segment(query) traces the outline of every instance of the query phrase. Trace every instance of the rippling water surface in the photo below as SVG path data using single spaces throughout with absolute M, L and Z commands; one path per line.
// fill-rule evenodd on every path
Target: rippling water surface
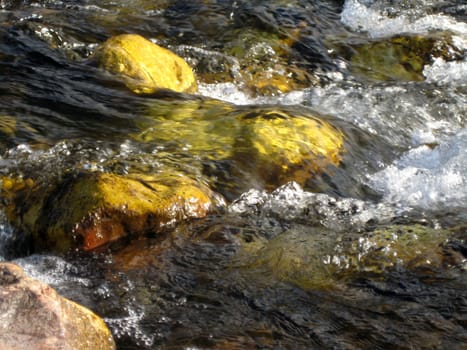
M 466 5 L 461 1 L 400 1 L 372 0 L 321 1 L 99 1 L 0 1 L 0 174 L 53 181 L 72 168 L 123 173 L 135 171 L 149 172 L 173 166 L 198 179 L 206 165 L 199 157 L 190 158 L 183 138 L 176 143 L 166 139 L 144 139 L 153 126 L 178 113 L 193 113 L 192 122 L 223 112 L 212 98 L 235 104 L 235 109 L 266 108 L 301 114 L 316 113 L 342 129 L 347 140 L 341 166 L 301 187 L 293 182 L 269 191 L 227 172 L 225 182 L 241 183 L 238 191 L 224 191 L 229 202 L 225 211 L 201 220 L 183 223 L 163 236 L 143 238 L 91 254 L 75 253 L 60 256 L 31 254 L 13 249 L 21 232 L 14 231 L 0 211 L 0 259 L 14 260 L 34 276 L 55 287 L 61 294 L 90 308 L 104 318 L 114 334 L 119 349 L 243 349 L 247 348 L 334 349 L 463 349 L 467 343 L 467 205 L 467 93 L 467 40 Z M 180 54 L 196 69 L 200 87 L 197 96 L 167 93 L 144 97 L 132 94 L 114 77 L 87 62 L 94 49 L 108 37 L 122 33 L 138 33 Z M 392 76 L 377 67 L 361 65 L 353 57 L 362 45 L 374 45 L 397 35 L 436 37 L 440 33 L 451 38 L 447 57 L 430 57 L 413 81 Z M 279 70 L 305 72 L 295 88 L 287 92 L 253 89 L 243 72 L 253 66 L 271 72 Z

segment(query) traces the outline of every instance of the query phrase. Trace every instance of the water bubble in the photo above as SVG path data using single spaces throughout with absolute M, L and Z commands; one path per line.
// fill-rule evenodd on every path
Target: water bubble
M 58 290 L 72 286 L 74 288 L 79 285 L 86 288 L 91 286 L 92 284 L 90 280 L 79 276 L 78 268 L 74 265 L 57 256 L 35 254 L 27 257 L 14 260 L 13 262 L 21 266 L 28 275 L 44 283 L 52 286 Z
M 145 333 L 141 327 L 140 322 L 144 319 L 145 315 L 144 310 L 140 307 L 135 307 L 128 304 L 125 308 L 127 316 L 120 317 L 116 318 L 104 318 L 105 321 L 109 327 L 110 327 L 115 338 L 118 339 L 128 336 L 133 338 L 136 342 L 138 344 L 142 346 L 149 347 L 153 345 L 154 341 L 154 336 L 151 336 Z

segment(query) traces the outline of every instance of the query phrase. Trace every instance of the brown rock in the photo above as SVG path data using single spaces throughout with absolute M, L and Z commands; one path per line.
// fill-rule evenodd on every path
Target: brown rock
M 34 185 L 19 192 L 9 193 L 3 188 L 6 198 L 10 198 L 10 202 L 5 211 L 13 224 L 32 234 L 35 250 L 46 250 L 65 251 L 71 248 L 90 250 L 123 237 L 139 235 L 150 232 L 157 233 L 183 220 L 204 217 L 215 207 L 217 197 L 207 188 L 184 176 L 176 174 L 138 175 L 119 176 L 114 174 L 81 172 L 77 174 L 70 174 L 52 190 L 43 185 Z M 8 181 L 10 188 L 19 187 Z
M 19 266 L 9 263 L 0 263 L 0 349 L 31 350 L 55 350 L 116 349 L 115 344 L 110 332 L 103 320 L 88 309 L 58 295 L 54 289 L 38 281 L 28 277 Z

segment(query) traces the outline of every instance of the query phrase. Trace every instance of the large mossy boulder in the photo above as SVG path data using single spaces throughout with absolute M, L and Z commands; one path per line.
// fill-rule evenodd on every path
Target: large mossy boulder
M 212 175 L 215 179 L 213 185 L 220 192 L 224 194 L 223 189 L 238 187 L 238 191 L 234 190 L 237 195 L 251 187 L 272 189 L 294 180 L 303 186 L 309 180 L 333 166 L 339 166 L 344 148 L 344 134 L 324 118 L 304 110 L 263 106 L 235 106 L 218 101 L 207 101 L 191 101 L 178 105 L 171 105 L 170 112 L 166 113 L 159 104 L 150 111 L 152 120 L 141 127 L 143 131 L 133 137 L 140 142 L 160 144 L 170 144 L 171 153 L 183 153 L 212 166 L 205 166 L 205 175 Z
M 27 276 L 19 266 L 9 263 L 0 263 L 0 349 L 30 350 L 28 349 L 42 350 L 56 349 L 61 350 L 111 350 L 116 348 L 115 343 L 109 330 L 103 320 L 91 311 L 82 306 L 60 296 L 50 287 Z
M 2 191 L 7 203 L 5 212 L 12 224 L 31 236 L 35 252 L 43 250 L 65 251 L 71 248 L 90 250 L 123 237 L 160 232 L 183 220 L 204 217 L 222 200 L 206 187 L 182 175 L 173 174 L 137 175 L 122 176 L 105 173 L 82 172 L 77 174 L 68 174 L 61 182 L 54 186 L 48 186 L 44 184 L 35 184 L 32 180 L 24 181 L 4 179 Z
M 172 52 L 155 44 L 139 35 L 133 34 L 122 34 L 109 39 L 98 48 L 94 54 L 92 60 L 96 62 L 100 67 L 110 72 L 121 76 L 128 87 L 136 93 L 152 93 L 159 89 L 169 89 L 178 92 L 184 92 L 191 93 L 197 90 L 196 78 L 191 68 L 183 59 Z

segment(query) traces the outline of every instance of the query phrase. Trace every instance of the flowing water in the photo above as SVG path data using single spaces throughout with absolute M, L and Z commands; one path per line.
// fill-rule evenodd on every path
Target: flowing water
M 147 172 L 174 165 L 192 177 L 203 180 L 206 164 L 198 157 L 190 157 L 190 146 L 177 142 L 144 139 L 153 125 L 171 113 L 188 110 L 200 117 L 218 107 L 208 97 L 234 103 L 238 109 L 278 109 L 286 112 L 319 114 L 344 130 L 347 150 L 339 167 L 303 186 L 290 182 L 271 190 L 226 173 L 225 182 L 241 182 L 236 191 L 224 190 L 228 202 L 225 210 L 201 220 L 182 223 L 166 234 L 122 243 L 91 253 L 74 252 L 60 256 L 29 251 L 16 242 L 21 236 L 0 211 L 0 260 L 14 260 L 34 276 L 55 287 L 61 294 L 92 309 L 106 320 L 120 349 L 243 349 L 248 348 L 331 349 L 465 349 L 467 345 L 467 131 L 465 123 L 467 108 L 467 8 L 463 1 L 395 0 L 293 1 L 93 1 L 0 1 L 0 175 L 54 181 L 69 170 L 80 169 L 126 173 L 136 170 Z M 128 92 L 118 79 L 87 63 L 96 46 L 115 33 L 139 33 L 185 57 L 200 76 L 198 96 L 171 94 L 142 97 Z M 450 37 L 448 56 L 431 57 L 411 79 L 390 76 L 392 72 L 351 58 L 361 45 L 374 44 L 398 35 Z M 308 73 L 299 87 L 283 93 L 251 89 L 241 75 L 246 65 L 259 65 L 266 69 L 288 66 Z M 271 41 L 294 42 L 281 51 L 275 50 Z M 244 53 L 235 55 L 238 45 Z

